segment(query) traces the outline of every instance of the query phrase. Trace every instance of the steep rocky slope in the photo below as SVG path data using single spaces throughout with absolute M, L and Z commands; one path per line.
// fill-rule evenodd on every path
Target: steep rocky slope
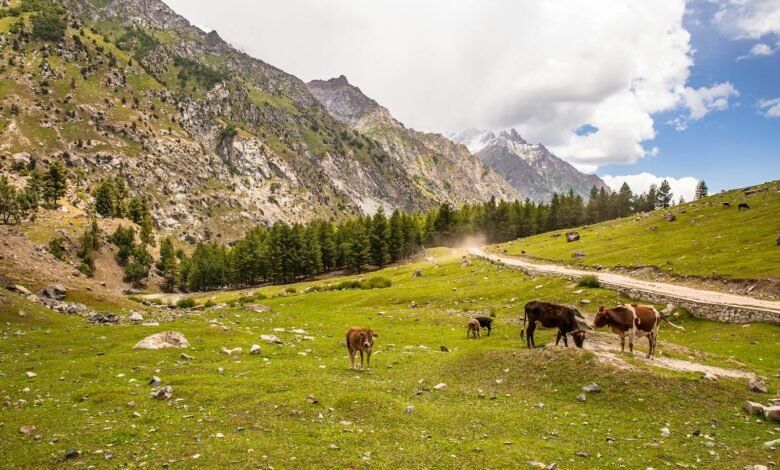
M 486 164 L 507 180 L 520 194 L 524 198 L 529 198 L 536 201 L 549 201 L 555 192 L 562 193 L 572 190 L 587 200 L 591 186 L 610 188 L 597 176 L 581 173 L 571 165 L 554 155 L 543 144 L 528 144 L 514 129 L 502 132 L 497 136 L 493 132 L 474 129 L 468 129 L 452 137 L 454 141 L 463 144 Z
M 427 196 L 437 201 L 452 203 L 484 201 L 492 197 L 508 200 L 518 199 L 519 195 L 507 182 L 462 146 L 454 143 L 440 134 L 418 132 L 408 128 L 392 117 L 389 111 L 367 96 L 358 88 L 350 84 L 344 76 L 327 80 L 315 80 L 307 84 L 314 97 L 321 102 L 332 116 L 374 140 L 405 169 L 416 186 Z

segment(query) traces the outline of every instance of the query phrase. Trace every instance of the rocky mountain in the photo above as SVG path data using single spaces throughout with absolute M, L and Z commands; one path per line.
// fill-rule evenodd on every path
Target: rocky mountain
M 379 143 L 383 150 L 404 168 L 414 185 L 425 195 L 437 201 L 452 203 L 484 201 L 492 197 L 507 200 L 517 199 L 519 195 L 504 179 L 474 156 L 465 148 L 439 134 L 419 132 L 408 128 L 391 116 L 390 112 L 353 85 L 343 75 L 337 78 L 311 81 L 307 85 L 310 91 L 332 116 L 364 135 Z
M 441 137 L 420 135 L 415 141 L 416 151 L 428 165 L 442 160 L 442 167 L 419 172 L 421 165 L 390 151 L 387 141 L 379 141 L 332 116 L 299 79 L 231 47 L 214 31 L 206 33 L 178 15 L 160 0 L 40 0 L 0 2 L 0 173 L 11 175 L 16 183 L 23 186 L 29 167 L 44 167 L 53 160 L 64 160 L 71 168 L 71 200 L 84 209 L 90 204 L 90 188 L 104 176 L 122 174 L 133 192 L 148 198 L 158 228 L 193 241 L 217 235 L 233 239 L 251 225 L 322 218 L 338 219 L 350 215 L 375 211 L 378 207 L 424 210 L 442 201 L 458 202 L 516 195 L 510 187 L 471 156 L 467 166 L 478 189 L 453 181 L 448 171 L 460 151 Z M 50 28 L 37 28 L 29 18 L 44 17 Z M 454 156 L 445 158 L 434 147 L 442 146 Z
M 597 176 L 582 173 L 570 164 L 557 157 L 542 144 L 529 144 L 513 129 L 496 135 L 492 132 L 475 129 L 467 129 L 451 137 L 454 141 L 464 145 L 482 161 L 505 179 L 524 198 L 545 202 L 549 201 L 554 193 L 563 193 L 572 190 L 587 200 L 591 189 L 594 185 L 599 188 L 603 187 L 609 190 L 606 184 Z

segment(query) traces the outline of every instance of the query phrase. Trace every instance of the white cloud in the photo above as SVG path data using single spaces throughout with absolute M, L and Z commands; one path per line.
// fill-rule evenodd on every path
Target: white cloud
M 750 54 L 754 56 L 768 56 L 774 54 L 774 49 L 770 46 L 766 44 L 762 43 L 757 43 L 750 49 Z
M 767 117 L 772 118 L 780 118 L 780 98 L 776 98 L 774 99 L 761 99 L 757 102 L 757 106 L 762 114 Z
M 611 175 L 601 176 L 602 180 L 613 190 L 618 191 L 624 182 L 628 184 L 632 191 L 636 194 L 646 193 L 652 184 L 659 186 L 664 179 L 668 180 L 674 196 L 674 201 L 678 201 L 681 195 L 687 201 L 693 200 L 695 195 L 696 186 L 700 180 L 693 177 L 684 177 L 680 178 L 666 177 L 659 177 L 647 172 L 634 175 L 612 176 Z
M 425 0 L 363 0 L 232 0 L 230 9 L 218 2 L 203 0 L 165 0 L 194 23 L 207 23 L 228 41 L 259 58 L 307 80 L 346 75 L 350 81 L 386 107 L 403 123 L 422 130 L 457 131 L 470 127 L 497 129 L 515 127 L 530 142 L 542 142 L 563 158 L 585 169 L 609 163 L 630 163 L 650 154 L 644 144 L 657 136 L 652 114 L 664 111 L 679 111 L 685 124 L 712 111 L 726 108 L 736 92 L 729 82 L 693 89 L 687 84 L 693 61 L 689 34 L 684 28 L 685 0 L 646 1 L 574 0 L 543 2 L 532 0 Z M 587 135 L 577 135 L 574 131 L 587 123 L 599 130 Z
M 713 18 L 715 24 L 725 33 L 734 39 L 750 39 L 757 40 L 767 36 L 780 37 L 780 0 L 714 0 L 718 5 L 718 9 Z

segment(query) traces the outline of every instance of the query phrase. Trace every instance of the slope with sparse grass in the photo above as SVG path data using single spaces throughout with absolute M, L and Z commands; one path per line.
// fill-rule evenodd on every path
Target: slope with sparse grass
M 316 283 L 294 284 L 294 292 L 281 286 L 190 296 L 201 306 L 210 299 L 212 306 L 162 326 L 98 326 L 47 311 L 3 290 L 0 305 L 0 392 L 6 403 L 0 410 L 0 451 L 5 467 L 36 467 L 62 461 L 68 448 L 82 452 L 76 461 L 98 466 L 234 466 L 288 468 L 377 466 L 411 468 L 524 468 L 527 461 L 556 462 L 563 468 L 640 468 L 672 465 L 702 468 L 740 468 L 773 460 L 761 444 L 776 437 L 772 424 L 746 416 L 739 408 L 745 399 L 764 401 L 764 397 L 747 391 L 743 381 L 702 381 L 699 374 L 674 372 L 627 359 L 630 368 L 614 368 L 589 351 L 557 348 L 521 349 L 518 336 L 521 305 L 534 298 L 574 304 L 585 297 L 595 305 L 627 300 L 599 287 L 583 290 L 564 278 L 533 277 L 479 260 L 462 269 L 459 257 L 437 249 L 433 260 L 387 268 L 364 278 L 386 277 L 393 285 L 376 289 L 306 290 Z M 679 357 L 751 371 L 767 377 L 772 392 L 778 388 L 778 327 L 768 325 L 730 326 L 682 317 L 676 318 L 689 332 L 661 328 L 660 357 Z M 371 326 L 379 335 L 370 371 L 349 371 L 346 350 L 340 343 L 346 330 L 353 325 Z M 181 359 L 181 350 L 140 351 L 131 346 L 151 332 L 179 330 L 190 340 L 192 360 Z M 465 339 L 465 319 L 476 314 L 496 315 L 493 335 L 479 340 Z M 153 374 L 175 388 L 171 401 L 153 400 L 147 382 Z M 582 386 L 596 381 L 604 391 L 577 402 Z M 259 334 L 276 334 L 283 345 L 260 343 Z M 542 329 L 537 334 L 537 344 L 552 341 L 555 332 Z M 218 350 L 242 346 L 245 354 L 231 358 Z M 262 356 L 246 354 L 253 343 L 262 344 Z M 37 427 L 29 436 L 18 433 L 23 424 Z M 257 296 L 244 306 L 238 301 L 247 295 Z M 447 390 L 433 391 L 437 383 L 447 383 Z M 672 431 L 668 438 L 660 434 L 665 426 Z M 354 277 L 327 281 L 334 285 Z M 438 352 L 443 344 L 453 352 Z M 319 402 L 306 402 L 310 394 Z M 411 277 L 420 268 L 422 277 Z

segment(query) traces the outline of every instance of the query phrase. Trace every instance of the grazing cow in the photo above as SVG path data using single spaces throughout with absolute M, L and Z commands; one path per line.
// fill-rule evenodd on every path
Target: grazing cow
M 374 343 L 374 338 L 379 336 L 369 328 L 353 327 L 346 333 L 346 343 L 349 351 L 350 359 L 350 369 L 356 369 L 356 354 L 359 350 L 361 360 L 360 369 L 363 369 L 364 351 L 367 355 L 366 364 L 366 368 L 370 368 L 370 359 Z
M 749 210 L 750 208 L 748 204 L 746 203 L 741 203 L 739 204 L 738 205 L 738 210 L 743 210 L 741 209 Z
M 489 317 L 481 316 L 473 318 L 476 319 L 479 323 L 481 328 L 486 329 L 487 329 L 488 333 L 489 337 L 492 330 L 492 325 L 493 319 Z
M 526 320 L 529 322 L 526 332 L 526 339 L 527 347 L 535 347 L 534 334 L 537 321 L 543 326 L 549 328 L 557 327 L 558 331 L 556 339 L 556 346 L 562 338 L 565 346 L 568 347 L 567 334 L 571 334 L 577 347 L 582 349 L 585 338 L 585 332 L 580 325 L 584 324 L 587 328 L 591 328 L 587 324 L 585 319 L 577 309 L 570 307 L 539 301 L 533 301 L 525 304 L 525 312 L 520 336 L 523 340 Z
M 468 320 L 467 325 L 467 340 L 472 334 L 474 338 L 481 338 L 481 331 L 480 333 L 481 327 L 480 322 L 476 319 L 473 318 Z
M 723 202 L 723 207 L 731 207 L 730 203 L 728 202 Z
M 621 351 L 625 351 L 625 338 L 628 334 L 630 351 L 633 355 L 634 337 L 647 336 L 649 344 L 647 358 L 654 357 L 656 349 L 658 331 L 661 320 L 678 329 L 685 331 L 685 329 L 670 322 L 653 307 L 648 305 L 628 304 L 623 304 L 613 308 L 600 307 L 594 321 L 594 326 L 598 328 L 609 326 L 621 339 Z

